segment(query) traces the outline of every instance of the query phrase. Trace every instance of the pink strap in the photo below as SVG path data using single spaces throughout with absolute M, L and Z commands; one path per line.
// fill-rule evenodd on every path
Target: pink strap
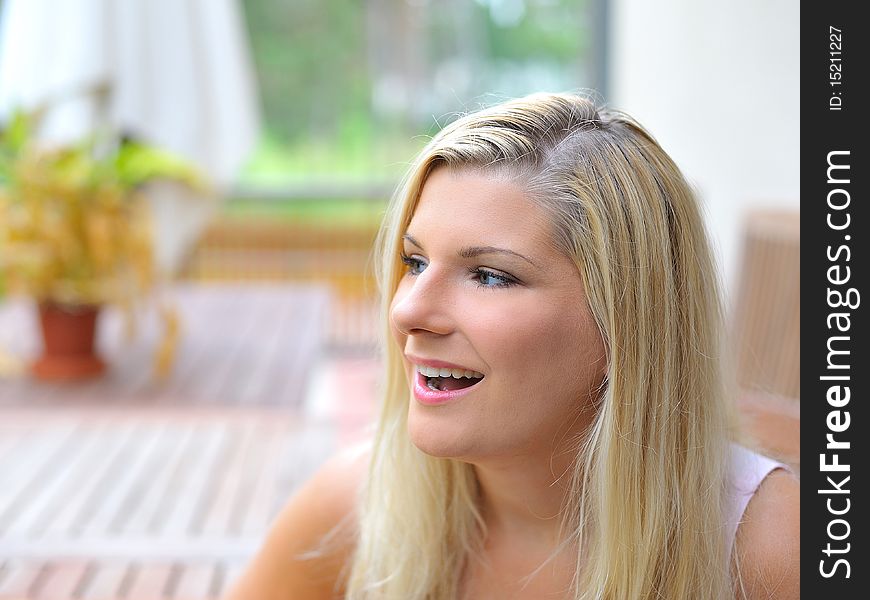
M 731 444 L 731 459 L 729 509 L 727 513 L 727 524 L 728 556 L 731 555 L 738 526 L 742 522 L 745 510 L 750 500 L 764 479 L 774 470 L 780 468 L 789 470 L 786 465 L 749 450 L 736 444 Z

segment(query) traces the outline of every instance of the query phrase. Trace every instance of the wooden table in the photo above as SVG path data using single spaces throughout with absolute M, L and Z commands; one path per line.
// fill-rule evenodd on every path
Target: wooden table
M 284 407 L 298 406 L 304 394 L 308 371 L 319 357 L 332 299 L 327 287 L 292 285 L 187 284 L 171 288 L 164 294 L 167 304 L 175 308 L 181 319 L 181 336 L 173 371 L 165 381 L 154 376 L 152 357 L 161 335 L 162 325 L 155 309 L 142 312 L 137 322 L 136 336 L 131 340 L 126 339 L 123 315 L 112 307 L 100 315 L 97 344 L 101 355 L 109 362 L 109 372 L 100 379 L 77 385 L 39 383 L 28 378 L 0 381 L 0 405 L 40 406 L 61 404 L 134 405 L 231 405 L 242 406 L 265 405 Z M 30 302 L 18 298 L 0 305 L 0 347 L 29 361 L 39 353 L 40 343 L 34 308 Z
M 289 286 L 246 287 L 230 286 L 186 286 L 172 291 L 186 329 L 175 371 L 166 382 L 151 379 L 148 330 L 126 352 L 112 353 L 111 370 L 104 380 L 70 387 L 35 383 L 28 378 L 0 382 L 0 598 L 207 598 L 219 596 L 259 545 L 270 521 L 296 488 L 336 447 L 333 423 L 306 420 L 298 410 L 313 362 L 318 358 L 321 326 L 329 311 L 329 296 L 320 288 Z M 0 341 L 9 349 L 24 356 L 37 350 L 25 303 L 8 303 L 0 309 Z M 99 341 L 104 351 L 117 348 L 121 320 L 109 313 Z

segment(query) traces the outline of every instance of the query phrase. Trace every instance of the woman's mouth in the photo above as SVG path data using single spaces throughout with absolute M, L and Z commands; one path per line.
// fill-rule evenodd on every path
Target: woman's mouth
M 415 365 L 416 374 L 414 392 L 417 399 L 424 403 L 431 404 L 441 403 L 463 394 L 471 388 L 482 381 L 484 374 L 470 370 L 441 368 Z

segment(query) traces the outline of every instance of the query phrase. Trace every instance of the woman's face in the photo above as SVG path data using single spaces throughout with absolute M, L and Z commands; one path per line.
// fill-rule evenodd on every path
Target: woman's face
M 592 419 L 591 402 L 605 375 L 605 353 L 602 339 L 589 311 L 580 274 L 572 261 L 552 247 L 548 215 L 515 184 L 469 170 L 453 170 L 441 167 L 430 174 L 402 244 L 406 270 L 390 306 L 391 331 L 405 356 L 406 375 L 411 392 L 408 426 L 412 442 L 429 455 L 470 460 L 513 456 L 552 449 L 562 435 L 585 428 Z M 451 373 L 430 369 L 452 368 Z

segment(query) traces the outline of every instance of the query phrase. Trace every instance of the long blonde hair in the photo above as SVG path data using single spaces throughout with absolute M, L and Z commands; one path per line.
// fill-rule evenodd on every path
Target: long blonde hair
M 465 561 L 480 549 L 486 529 L 478 508 L 477 483 L 471 464 L 427 456 L 410 443 L 406 426 L 410 395 L 404 375 L 401 351 L 389 334 L 388 306 L 404 272 L 399 247 L 429 173 L 440 165 L 512 174 L 552 216 L 555 243 L 579 267 L 591 310 L 606 344 L 608 363 L 602 399 L 592 427 L 577 445 L 569 497 L 562 514 L 564 541 L 579 548 L 570 598 L 619 600 L 666 599 L 718 600 L 731 596 L 724 523 L 725 484 L 731 419 L 722 378 L 721 310 L 717 276 L 696 198 L 677 167 L 648 133 L 626 115 L 597 109 L 590 100 L 574 94 L 536 94 L 464 116 L 439 132 L 414 161 L 389 206 L 376 244 L 385 365 L 383 396 L 367 482 L 361 502 L 357 545 L 347 580 L 348 599 L 454 600 Z

